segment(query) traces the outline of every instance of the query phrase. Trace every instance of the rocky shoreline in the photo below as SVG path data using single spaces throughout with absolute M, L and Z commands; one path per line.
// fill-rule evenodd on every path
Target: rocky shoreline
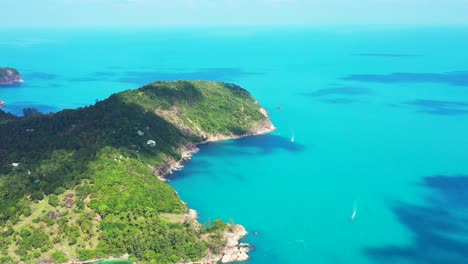
M 277 129 L 274 126 L 267 118 L 263 121 L 255 128 L 241 135 L 214 135 L 206 134 L 202 136 L 204 140 L 196 144 L 190 144 L 185 146 L 180 150 L 181 158 L 177 161 L 172 159 L 165 162 L 158 168 L 148 165 L 155 176 L 164 181 L 167 181 L 170 174 L 183 168 L 183 162 L 190 160 L 193 154 L 197 153 L 200 149 L 196 146 L 205 144 L 246 137 L 267 134 Z M 249 259 L 248 254 L 252 248 L 249 244 L 240 242 L 248 233 L 243 225 L 235 224 L 228 224 L 222 235 L 226 243 L 218 255 L 209 251 L 205 257 L 195 262 L 182 260 L 176 264 L 213 264 L 239 262 L 245 261 Z M 193 226 L 196 230 L 200 230 L 202 226 L 197 220 L 198 216 L 197 212 L 193 209 L 189 209 L 184 216 L 184 222 Z M 99 262 L 104 260 L 108 260 L 117 259 L 114 257 L 108 258 L 99 258 L 82 261 L 78 259 L 72 259 L 64 264 L 90 264 Z M 51 259 L 44 259 L 40 262 L 35 264 L 43 264 L 56 263 Z M 268 118 L 268 113 L 262 108 L 259 110 Z M 117 258 L 118 259 L 128 259 L 128 254 Z
M 178 262 L 177 264 L 212 264 L 225 263 L 240 262 L 245 261 L 249 259 L 248 253 L 250 252 L 251 248 L 250 244 L 244 243 L 240 243 L 240 240 L 248 234 L 246 230 L 242 225 L 236 224 L 228 224 L 222 235 L 224 240 L 227 242 L 219 254 L 215 254 L 210 252 L 203 258 L 199 260 L 195 261 L 187 261 L 183 260 Z M 198 216 L 197 212 L 191 208 L 184 216 L 184 221 L 188 224 L 192 225 L 197 230 L 201 229 L 202 225 L 197 220 Z
M 203 258 L 197 261 L 180 261 L 176 264 L 210 264 L 227 263 L 240 262 L 247 261 L 249 258 L 248 254 L 251 249 L 250 245 L 246 243 L 239 243 L 240 240 L 247 235 L 247 231 L 245 229 L 242 225 L 228 225 L 228 226 L 223 234 L 223 237 L 226 241 L 226 246 L 222 250 L 220 254 L 209 253 Z
M 92 259 L 88 260 L 82 261 L 76 258 L 74 259 L 69 260 L 68 262 L 62 264 L 93 264 L 104 261 L 123 260 L 128 260 L 129 256 L 129 254 L 124 254 L 123 256 L 119 257 L 101 258 Z M 44 262 L 42 263 L 35 263 L 38 264 L 53 264 L 56 262 Z M 53 259 L 50 259 L 50 261 L 53 261 Z
M 180 150 L 181 158 L 177 161 L 172 159 L 168 160 L 164 163 L 157 169 L 151 166 L 150 167 L 155 175 L 160 179 L 164 181 L 167 181 L 170 175 L 176 171 L 180 171 L 184 167 L 183 163 L 191 159 L 193 154 L 197 153 L 199 150 L 198 145 L 201 145 L 229 140 L 238 139 L 246 137 L 255 136 L 266 134 L 273 132 L 277 128 L 267 119 L 262 122 L 256 128 L 241 135 L 217 135 L 205 134 L 203 135 L 204 141 L 196 144 L 191 144 L 184 147 Z M 268 117 L 267 111 L 262 108 L 260 110 L 265 117 Z
M 207 134 L 203 135 L 204 141 L 197 144 L 191 144 L 186 146 L 180 151 L 181 157 L 178 161 L 174 160 L 169 160 L 157 170 L 153 167 L 152 168 L 154 174 L 160 179 L 167 182 L 169 176 L 175 171 L 180 171 L 183 167 L 183 163 L 191 159 L 193 154 L 197 153 L 199 150 L 198 145 L 200 145 L 228 140 L 237 139 L 245 137 L 261 135 L 273 132 L 276 128 L 269 119 L 265 119 L 256 128 L 241 135 L 213 135 Z M 223 248 L 220 254 L 216 254 L 208 253 L 208 255 L 202 259 L 194 262 L 188 261 L 181 261 L 176 264 L 208 264 L 227 263 L 247 261 L 249 258 L 248 254 L 252 247 L 246 243 L 240 243 L 240 240 L 248 234 L 244 226 L 237 224 L 235 225 L 228 225 L 223 234 L 226 244 Z M 186 222 L 191 222 L 196 225 L 201 225 L 197 220 L 197 212 L 190 208 L 184 218 Z M 265 109 L 261 108 L 260 110 L 264 116 L 268 118 L 268 114 Z

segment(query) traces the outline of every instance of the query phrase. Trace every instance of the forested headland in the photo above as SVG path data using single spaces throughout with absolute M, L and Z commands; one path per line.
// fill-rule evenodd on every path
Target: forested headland
M 49 114 L 38 114 L 22 117 L 17 117 L 0 111 L 0 263 L 33 263 L 46 259 L 60 264 L 74 258 L 82 260 L 129 254 L 131 259 L 144 263 L 173 263 L 183 260 L 198 260 L 210 252 L 216 253 L 224 243 L 220 234 L 227 226 L 221 220 L 202 227 L 186 219 L 188 209 L 171 187 L 156 177 L 161 168 L 181 159 L 184 149 L 217 137 L 233 137 L 258 133 L 258 131 L 271 131 L 273 127 L 261 107 L 247 91 L 233 84 L 199 81 L 178 81 L 173 82 L 156 82 L 135 90 L 121 92 L 91 106 Z

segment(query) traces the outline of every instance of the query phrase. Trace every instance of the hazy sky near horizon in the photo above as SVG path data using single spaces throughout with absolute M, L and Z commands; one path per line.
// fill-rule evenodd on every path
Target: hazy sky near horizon
M 348 24 L 371 25 L 389 25 L 398 24 L 415 25 L 428 24 L 435 25 L 458 24 L 468 25 L 468 0 L 7 0 L 0 0 L 1 27 L 80 27 L 155 26 L 165 27 L 180 26 L 272 25 L 339 25 Z

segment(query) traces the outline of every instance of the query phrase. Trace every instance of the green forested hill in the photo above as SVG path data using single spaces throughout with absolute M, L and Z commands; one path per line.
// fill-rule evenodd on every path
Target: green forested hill
M 263 126 L 271 124 L 261 112 L 260 107 L 247 91 L 235 85 L 200 81 L 192 82 L 178 81 L 174 82 L 157 82 L 138 89 L 115 94 L 93 106 L 26 118 L 15 118 L 0 111 L 0 263 L 34 263 L 40 259 L 50 258 L 59 263 L 75 257 L 83 260 L 97 257 L 118 256 L 128 253 L 134 258 L 146 263 L 172 263 L 182 259 L 200 259 L 208 248 L 219 248 L 217 236 L 201 239 L 203 232 L 182 221 L 186 208 L 172 188 L 154 176 L 148 165 L 158 168 L 167 161 L 180 159 L 184 145 L 202 142 L 207 136 L 244 134 Z

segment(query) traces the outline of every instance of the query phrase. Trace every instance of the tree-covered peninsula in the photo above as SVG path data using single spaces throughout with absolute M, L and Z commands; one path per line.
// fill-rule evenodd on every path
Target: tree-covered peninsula
M 0 85 L 5 85 L 14 83 L 23 82 L 23 80 L 18 70 L 17 70 L 13 68 L 4 67 L 0 67 Z
M 221 256 L 227 241 L 226 232 L 234 233 L 239 226 L 227 225 L 221 221 L 215 221 L 209 225 L 201 225 L 171 187 L 161 180 L 179 161 L 184 159 L 196 149 L 197 144 L 228 138 L 265 133 L 274 129 L 264 111 L 246 90 L 232 84 L 198 81 L 178 81 L 174 82 L 156 82 L 135 90 L 130 90 L 115 94 L 92 106 L 50 114 L 19 118 L 0 112 L 0 263 L 64 263 L 74 259 L 85 260 L 130 254 L 130 259 L 142 263 L 171 263 L 196 261 L 210 255 L 213 262 L 220 260 L 229 261 L 231 257 Z

